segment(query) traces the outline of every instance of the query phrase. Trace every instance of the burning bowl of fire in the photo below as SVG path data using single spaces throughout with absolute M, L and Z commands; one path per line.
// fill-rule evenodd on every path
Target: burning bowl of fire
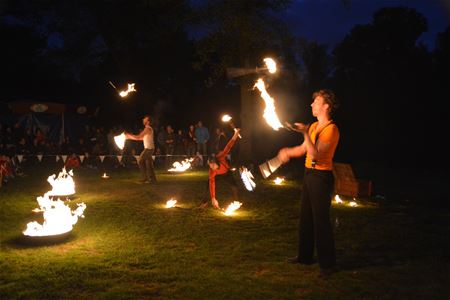
M 37 198 L 39 208 L 32 211 L 34 212 L 43 212 L 43 222 L 41 223 L 34 221 L 28 223 L 26 228 L 23 232 L 23 241 L 33 244 L 42 244 L 57 243 L 66 240 L 70 235 L 75 224 L 77 223 L 78 219 L 84 217 L 83 213 L 86 207 L 84 203 L 77 204 L 77 208 L 73 210 L 65 203 L 59 199 L 53 200 L 48 194 Z
M 49 196 L 55 197 L 60 196 L 70 196 L 75 194 L 75 184 L 73 180 L 73 172 L 71 169 L 68 173 L 64 167 L 57 177 L 55 174 L 49 176 L 47 180 L 52 186 L 52 190 L 46 193 Z
M 69 231 L 64 233 L 52 235 L 37 236 L 21 235 L 20 238 L 19 242 L 22 244 L 30 246 L 41 246 L 48 245 L 57 244 L 70 241 L 74 238 L 72 231 Z

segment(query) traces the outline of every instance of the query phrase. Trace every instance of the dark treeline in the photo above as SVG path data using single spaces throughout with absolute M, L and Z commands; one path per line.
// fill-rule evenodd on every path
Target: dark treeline
M 252 121 L 252 131 L 242 134 L 252 143 L 255 161 L 271 157 L 279 147 L 299 142 L 299 137 L 285 131 L 275 132 L 267 126 L 262 118 L 263 105 L 257 93 L 251 90 L 257 74 L 242 78 L 228 78 L 225 70 L 230 67 L 262 67 L 262 58 L 270 55 L 276 59 L 281 69 L 279 74 L 269 79 L 269 91 L 276 100 L 278 113 L 283 120 L 311 121 L 310 106 L 312 92 L 320 88 L 333 88 L 343 104 L 336 117 L 341 129 L 341 140 L 336 159 L 356 164 L 373 164 L 392 167 L 439 169 L 442 153 L 440 128 L 444 128 L 444 100 L 448 98 L 445 90 L 450 84 L 450 27 L 443 28 L 436 38 L 436 48 L 429 49 L 417 41 L 428 28 L 427 19 L 416 9 L 405 7 L 386 7 L 375 12 L 370 23 L 355 26 L 335 48 L 293 35 L 276 14 L 289 7 L 290 1 L 204 1 L 163 0 L 159 1 L 5 1 L 1 7 L 0 34 L 4 42 L 0 48 L 0 58 L 3 71 L 1 101 L 29 100 L 95 104 L 101 107 L 97 122 L 106 126 L 122 125 L 126 127 L 136 126 L 144 113 L 150 113 L 158 126 L 169 124 L 181 127 L 193 120 L 203 120 L 209 126 L 215 126 L 223 112 L 232 113 L 237 124 L 245 129 L 247 118 Z M 108 81 L 122 89 L 130 82 L 135 82 L 138 91 L 125 99 L 119 97 Z

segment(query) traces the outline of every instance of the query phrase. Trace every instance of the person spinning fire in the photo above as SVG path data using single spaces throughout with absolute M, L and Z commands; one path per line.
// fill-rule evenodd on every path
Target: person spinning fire
M 227 143 L 223 150 L 208 159 L 209 171 L 209 178 L 200 208 L 206 208 L 209 202 L 208 199 L 208 193 L 209 193 L 212 204 L 214 208 L 220 209 L 219 203 L 216 198 L 215 189 L 215 182 L 216 176 L 221 176 L 229 185 L 232 191 L 234 199 L 237 201 L 238 199 L 238 188 L 231 171 L 230 170 L 231 168 L 230 163 L 227 159 L 227 157 L 239 136 L 240 129 L 236 128 L 234 134 L 231 139 Z

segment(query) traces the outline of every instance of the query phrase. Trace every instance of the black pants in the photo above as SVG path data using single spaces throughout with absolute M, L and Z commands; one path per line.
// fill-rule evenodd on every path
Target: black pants
M 314 250 L 316 246 L 318 261 L 321 268 L 328 268 L 333 267 L 336 263 L 334 239 L 330 219 L 330 210 L 334 181 L 332 171 L 326 171 L 311 169 L 306 169 L 304 179 L 301 200 L 298 258 L 300 262 L 307 264 L 313 262 Z
M 155 174 L 152 154 L 153 156 L 154 149 L 145 149 L 140 153 L 138 164 L 141 172 L 142 180 L 147 180 L 152 182 L 156 182 L 156 176 Z
M 233 194 L 234 201 L 238 201 L 238 187 L 236 183 L 235 179 L 231 171 L 228 171 L 227 173 L 219 175 L 216 175 L 216 188 L 218 183 L 222 182 L 226 182 L 227 184 L 230 188 Z M 209 177 L 206 186 L 205 191 L 202 200 L 202 204 L 206 203 L 210 200 L 210 196 Z

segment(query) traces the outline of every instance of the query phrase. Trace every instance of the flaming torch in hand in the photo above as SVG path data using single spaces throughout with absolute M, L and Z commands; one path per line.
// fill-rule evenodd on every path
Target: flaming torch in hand
M 123 98 L 127 96 L 130 92 L 135 92 L 137 91 L 134 86 L 135 86 L 135 83 L 130 83 L 132 84 L 128 84 L 128 89 L 123 91 L 119 92 L 119 95 Z
M 222 121 L 225 123 L 229 123 L 229 124 L 234 131 L 236 131 L 236 127 L 232 121 L 231 122 L 232 118 L 232 117 L 227 114 L 226 114 L 222 116 Z M 241 138 L 243 137 L 239 134 L 238 133 L 239 138 Z
M 130 92 L 136 92 L 137 90 L 135 88 L 135 83 L 127 84 L 128 86 L 127 90 L 120 91 L 120 92 L 118 91 L 116 86 L 110 81 L 109 82 L 109 83 L 119 94 L 122 98 L 126 97 Z

